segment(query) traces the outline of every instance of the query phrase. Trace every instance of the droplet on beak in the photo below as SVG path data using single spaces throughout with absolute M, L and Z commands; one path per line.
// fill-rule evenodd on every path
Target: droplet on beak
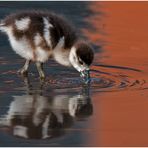
M 89 82 L 91 81 L 90 74 L 90 70 L 88 69 L 85 70 L 80 72 L 80 76 L 81 76 L 85 84 L 91 83 Z

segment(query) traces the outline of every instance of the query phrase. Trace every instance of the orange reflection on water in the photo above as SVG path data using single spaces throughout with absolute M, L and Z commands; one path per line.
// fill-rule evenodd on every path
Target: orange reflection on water
M 91 24 L 92 24 L 95 29 L 94 31 L 84 30 L 84 32 L 89 39 L 97 44 L 100 44 L 100 41 L 105 41 L 106 43 L 103 49 L 105 49 L 105 57 L 103 61 L 106 63 L 110 63 L 117 65 L 117 64 L 125 66 L 125 65 L 129 66 L 133 66 L 133 64 L 136 66 L 140 66 L 147 62 L 148 62 L 147 58 L 148 54 L 148 35 L 147 31 L 148 21 L 147 17 L 148 11 L 148 2 L 97 2 L 93 2 L 90 8 L 97 15 L 92 15 L 87 21 Z M 99 15 L 100 11 L 102 13 Z
M 99 44 L 103 41 L 103 51 L 101 54 L 101 63 L 108 65 L 116 65 L 125 67 L 125 66 L 142 70 L 142 72 L 138 73 L 130 71 L 121 71 L 121 73 L 125 74 L 133 78 L 148 81 L 148 15 L 148 2 L 92 2 L 90 9 L 96 14 L 89 17 L 87 21 L 95 28 L 95 31 L 89 30 L 83 30 L 84 34 L 94 43 Z M 141 90 L 130 90 L 126 89 L 123 91 L 121 91 L 96 94 L 93 99 L 94 107 L 94 113 L 91 124 L 94 129 L 91 134 L 88 136 L 93 138 L 88 142 L 94 146 L 148 146 L 148 117 L 147 119 L 148 111 L 148 94 L 147 89 Z M 106 71 L 112 73 L 118 73 L 118 69 L 108 69 L 110 68 L 101 70 Z M 96 57 L 96 64 L 100 61 L 98 54 Z M 100 10 L 101 11 L 103 15 L 99 15 Z M 102 68 L 96 67 L 100 70 Z

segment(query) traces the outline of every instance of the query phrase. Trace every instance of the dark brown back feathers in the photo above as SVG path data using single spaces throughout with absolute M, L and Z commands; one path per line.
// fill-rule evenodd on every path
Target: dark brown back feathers
M 45 17 L 49 19 L 49 21 L 53 26 L 53 28 L 50 28 L 51 39 L 52 47 L 54 48 L 58 42 L 60 38 L 64 36 L 65 38 L 65 49 L 72 47 L 72 46 L 77 39 L 77 35 L 76 31 L 72 25 L 63 17 L 50 12 L 44 11 L 46 12 L 38 11 L 23 11 L 25 12 L 21 12 L 7 16 L 3 21 L 5 25 L 6 26 L 13 25 L 14 33 L 15 37 L 18 38 L 25 35 L 25 36 L 31 40 L 33 40 L 34 34 L 38 32 L 42 37 L 44 26 L 43 21 L 43 17 Z M 15 20 L 18 20 L 25 17 L 29 17 L 31 20 L 31 22 L 28 30 L 24 31 L 17 30 L 15 27 Z

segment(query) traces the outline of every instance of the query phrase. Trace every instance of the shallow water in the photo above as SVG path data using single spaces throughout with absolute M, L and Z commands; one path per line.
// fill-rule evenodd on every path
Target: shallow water
M 24 9 L 48 9 L 64 15 L 72 21 L 81 32 L 81 36 L 87 38 L 93 45 L 95 52 L 95 60 L 91 67 L 91 85 L 85 85 L 75 70 L 71 68 L 67 68 L 58 64 L 51 60 L 45 65 L 45 70 L 47 77 L 45 83 L 39 80 L 37 71 L 33 64 L 31 66 L 28 79 L 17 75 L 16 71 L 23 65 L 24 61 L 12 51 L 7 39 L 4 34 L 0 34 L 0 125 L 0 146 L 148 146 L 148 121 L 147 117 L 148 109 L 147 91 L 148 87 L 148 57 L 147 50 L 148 36 L 147 29 L 148 23 L 147 19 L 148 9 L 148 2 L 0 2 L 0 19 L 9 13 Z

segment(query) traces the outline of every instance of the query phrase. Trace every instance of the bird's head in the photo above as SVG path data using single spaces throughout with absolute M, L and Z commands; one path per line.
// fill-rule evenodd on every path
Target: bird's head
M 72 65 L 76 70 L 80 72 L 80 76 L 84 79 L 87 84 L 89 80 L 90 82 L 89 68 L 93 61 L 94 57 L 94 53 L 92 48 L 86 43 L 81 41 L 82 42 L 77 42 L 71 49 L 69 59 Z

